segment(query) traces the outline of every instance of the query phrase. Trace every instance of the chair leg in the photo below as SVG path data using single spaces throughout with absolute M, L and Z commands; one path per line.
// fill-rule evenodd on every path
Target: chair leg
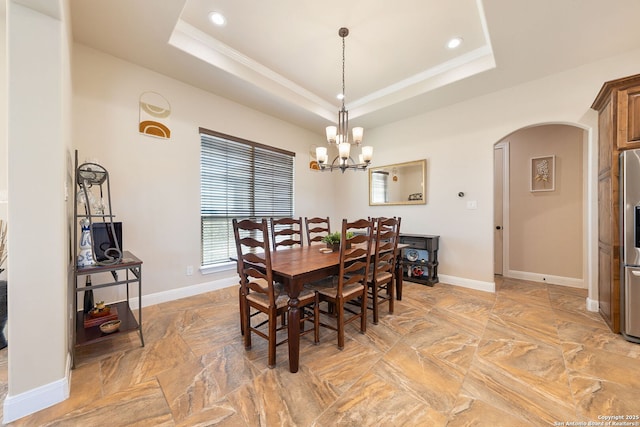
M 377 325 L 379 320 L 379 302 L 378 298 L 379 288 L 377 283 L 373 282 L 371 285 L 372 291 L 372 297 L 373 319 L 373 324 Z
M 362 294 L 361 303 L 361 333 L 365 334 L 366 330 L 367 310 L 367 293 L 366 284 Z
M 316 291 L 315 295 L 314 314 L 314 344 L 318 344 L 319 342 L 319 335 L 320 313 L 320 302 L 318 293 Z
M 340 298 L 337 302 L 335 307 L 337 316 L 336 320 L 338 339 L 338 347 L 341 351 L 344 347 L 345 334 L 344 315 L 344 303 Z
M 239 287 L 239 302 L 240 320 L 241 335 L 244 335 L 245 329 L 244 318 L 245 314 L 244 314 L 246 307 L 245 309 L 244 299 L 242 293 L 242 289 L 243 288 Z
M 387 285 L 387 290 L 389 297 L 389 313 L 393 314 L 394 312 L 394 298 L 395 300 L 394 293 L 394 281 L 392 278 Z
M 269 316 L 268 325 L 268 368 L 274 368 L 276 363 L 276 342 L 277 316 L 274 312 L 270 312 L 268 316 Z
M 251 340 L 251 325 L 250 308 L 243 299 L 242 329 L 244 330 L 244 339 L 245 349 L 250 350 L 252 345 Z

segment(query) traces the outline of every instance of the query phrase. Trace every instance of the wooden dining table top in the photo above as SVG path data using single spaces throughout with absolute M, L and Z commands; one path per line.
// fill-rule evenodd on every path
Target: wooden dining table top
M 339 251 L 333 252 L 326 252 L 319 250 L 327 247 L 323 244 L 311 244 L 313 245 L 285 249 L 271 252 L 271 260 L 272 270 L 277 273 L 286 277 L 291 278 L 304 275 L 315 271 L 322 270 L 338 265 L 339 261 Z
M 318 243 L 313 245 L 289 248 L 271 252 L 271 260 L 272 270 L 280 275 L 290 279 L 326 269 L 339 264 L 339 251 L 331 252 L 320 251 L 327 248 L 325 244 Z M 411 245 L 406 244 L 398 244 L 398 250 Z

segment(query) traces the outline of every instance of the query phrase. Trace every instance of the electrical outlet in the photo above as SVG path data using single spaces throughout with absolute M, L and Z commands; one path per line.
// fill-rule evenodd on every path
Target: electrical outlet
M 193 275 L 194 270 L 192 265 L 190 265 L 186 267 L 186 275 L 189 276 Z

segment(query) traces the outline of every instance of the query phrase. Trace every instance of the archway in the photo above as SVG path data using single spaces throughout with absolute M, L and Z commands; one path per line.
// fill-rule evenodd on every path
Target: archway
M 521 128 L 503 138 L 494 145 L 495 160 L 494 169 L 494 212 L 495 272 L 504 276 L 547 283 L 586 288 L 588 284 L 588 199 L 588 131 L 577 125 L 561 123 L 548 123 Z

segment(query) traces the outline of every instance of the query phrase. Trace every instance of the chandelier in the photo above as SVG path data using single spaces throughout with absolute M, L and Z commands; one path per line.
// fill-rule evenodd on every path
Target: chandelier
M 366 170 L 372 159 L 373 147 L 369 146 L 363 146 L 358 158 L 358 162 L 355 162 L 351 156 L 351 146 L 354 142 L 358 147 L 361 144 L 364 131 L 362 127 L 354 127 L 352 131 L 353 141 L 349 140 L 349 123 L 348 112 L 345 107 L 345 38 L 349 33 L 348 28 L 342 27 L 338 33 L 342 40 L 342 92 L 339 97 L 342 99 L 342 106 L 338 113 L 338 122 L 337 126 L 328 126 L 326 129 L 326 134 L 328 145 L 337 145 L 339 154 L 333 160 L 331 164 L 328 163 L 327 147 L 320 147 L 316 148 L 316 157 L 321 171 L 331 171 L 339 169 L 343 174 L 346 169 L 360 170 Z

